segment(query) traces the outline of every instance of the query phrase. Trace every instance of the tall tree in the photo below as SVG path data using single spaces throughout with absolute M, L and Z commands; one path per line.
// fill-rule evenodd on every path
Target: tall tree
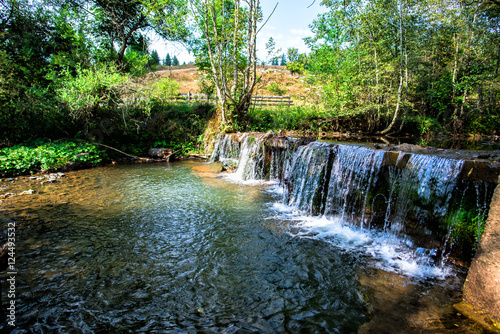
M 172 60 L 172 66 L 179 66 L 179 62 L 178 58 L 174 55 L 174 56 Z
M 281 57 L 280 64 L 280 66 L 285 66 L 287 64 L 287 60 L 285 54 L 283 53 Z
M 239 122 L 243 122 L 246 117 L 250 104 L 250 100 L 257 82 L 256 68 L 257 62 L 256 48 L 257 26 L 261 19 L 260 0 L 192 0 L 191 5 L 196 21 L 197 28 L 201 37 L 201 42 L 195 46 L 194 50 L 198 67 L 207 73 L 213 82 L 216 89 L 218 100 L 218 113 L 221 125 L 228 130 L 235 130 Z
M 155 50 L 154 49 L 151 53 L 150 58 L 151 56 L 151 64 L 154 65 L 159 65 L 160 63 L 160 59 L 157 51 Z
M 167 53 L 166 58 L 164 60 L 163 65 L 166 66 L 172 66 L 172 61 L 169 53 Z
M 107 35 L 111 42 L 118 45 L 116 60 L 119 65 L 122 61 L 127 47 L 142 35 L 149 31 L 154 31 L 162 37 L 168 40 L 179 41 L 186 41 L 189 35 L 186 23 L 188 13 L 187 0 L 69 0 L 73 5 L 92 14 L 96 20 L 98 35 Z M 93 5 L 89 10 L 87 5 L 90 1 Z
M 281 48 L 277 49 L 276 47 L 276 43 L 273 37 L 270 37 L 268 41 L 265 45 L 267 53 L 267 62 L 272 64 L 270 65 L 278 65 L 278 61 L 279 57 L 278 55 L 281 51 Z

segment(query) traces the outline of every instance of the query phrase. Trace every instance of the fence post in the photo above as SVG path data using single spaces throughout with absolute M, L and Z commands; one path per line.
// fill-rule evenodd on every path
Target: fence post
M 192 92 L 188 91 L 187 99 L 188 103 L 190 102 L 191 98 L 191 93 Z

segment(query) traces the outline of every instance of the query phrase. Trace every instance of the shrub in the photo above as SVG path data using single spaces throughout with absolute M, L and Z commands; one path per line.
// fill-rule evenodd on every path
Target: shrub
M 157 102 L 161 104 L 165 104 L 165 103 L 173 100 L 178 95 L 178 91 L 180 88 L 180 84 L 173 80 L 168 77 L 165 77 L 154 83 L 151 89 L 150 94 L 150 98 Z
M 118 72 L 114 64 L 99 64 L 93 69 L 85 69 L 77 68 L 75 77 L 67 70 L 63 72 L 63 76 L 60 80 L 56 92 L 60 101 L 67 105 L 71 115 L 75 119 L 83 119 L 90 118 L 95 110 L 100 107 L 116 105 L 120 100 L 121 90 L 129 81 L 129 76 Z
M 11 176 L 42 171 L 54 170 L 60 168 L 69 164 L 77 162 L 94 165 L 100 163 L 106 156 L 104 151 L 93 144 L 85 142 L 61 141 L 44 143 L 40 141 L 29 142 L 6 148 L 0 150 L 0 175 L 5 176 Z
M 272 82 L 274 83 L 269 84 L 266 88 L 270 93 L 275 95 L 282 96 L 285 94 L 286 94 L 287 90 L 286 88 L 281 88 L 279 84 L 276 82 Z

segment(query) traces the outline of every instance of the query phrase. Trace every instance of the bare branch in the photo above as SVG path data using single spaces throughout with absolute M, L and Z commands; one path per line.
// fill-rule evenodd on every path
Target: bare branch
M 263 24 L 258 30 L 256 33 L 258 34 L 267 23 L 271 17 L 274 13 L 279 3 L 280 2 L 277 2 L 271 13 Z

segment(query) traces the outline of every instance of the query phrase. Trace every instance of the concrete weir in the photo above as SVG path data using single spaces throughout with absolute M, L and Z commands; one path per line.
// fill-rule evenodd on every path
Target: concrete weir
M 500 180 L 496 188 L 492 199 L 488 218 L 478 251 L 472 262 L 464 287 L 464 303 L 458 307 L 462 312 L 467 313 L 471 316 L 472 310 L 467 311 L 467 307 L 471 306 L 474 312 L 480 313 L 472 317 L 480 316 L 488 327 L 500 330 Z

